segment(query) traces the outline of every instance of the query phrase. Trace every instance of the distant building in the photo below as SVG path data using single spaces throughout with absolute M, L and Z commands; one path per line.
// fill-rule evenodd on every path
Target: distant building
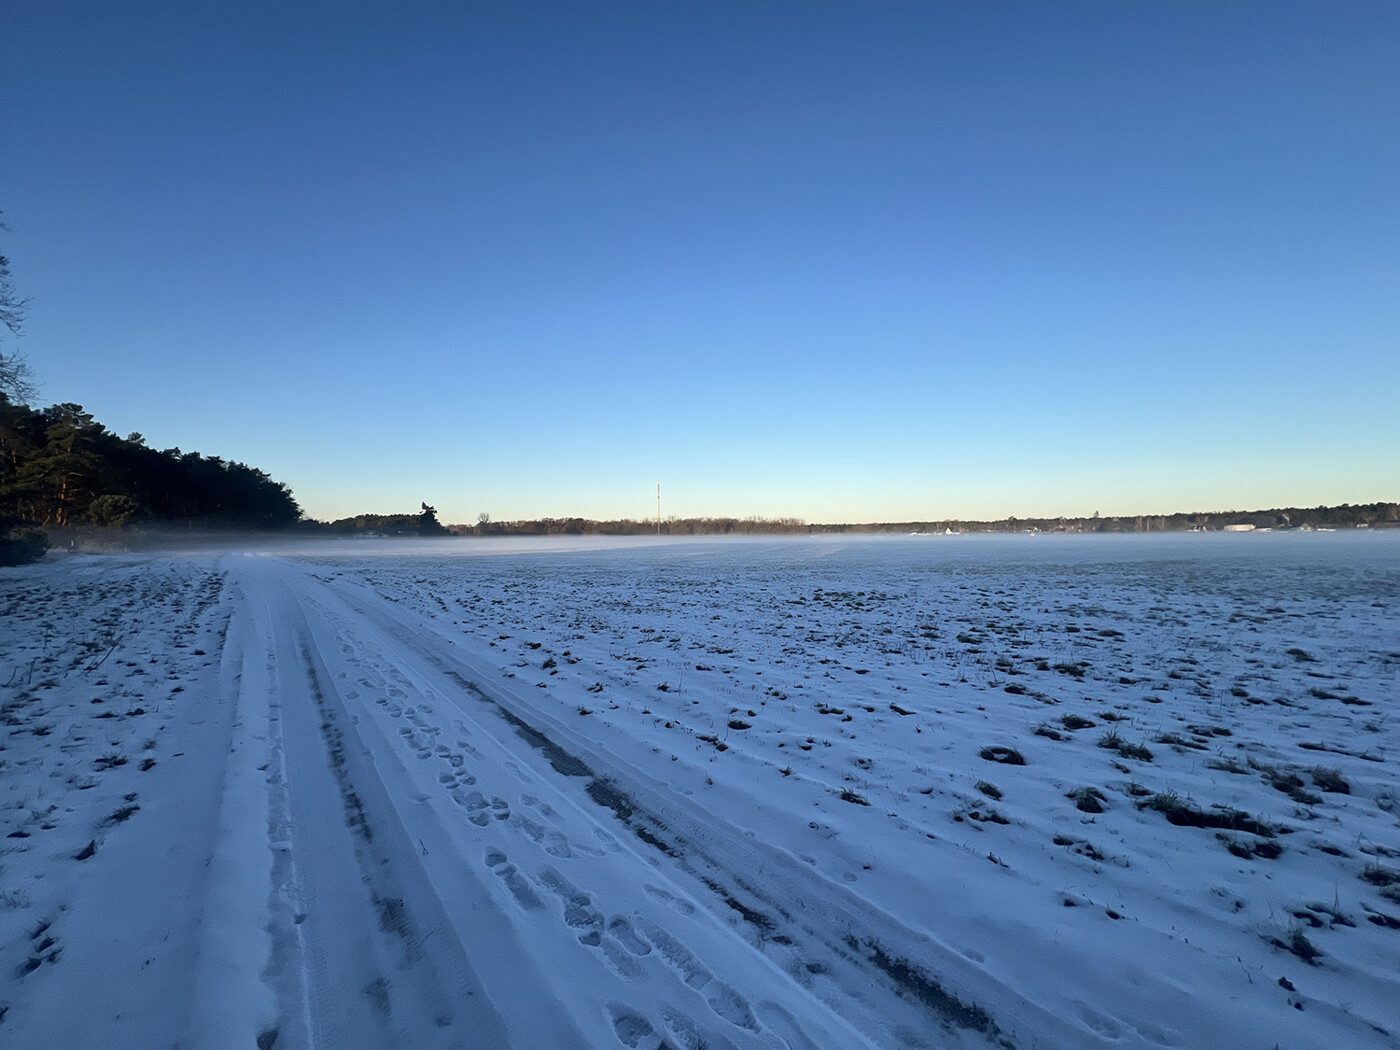
M 1239 532 L 1243 532 L 1254 531 L 1257 527 L 1253 524 L 1231 524 L 1224 526 L 1224 531 Z

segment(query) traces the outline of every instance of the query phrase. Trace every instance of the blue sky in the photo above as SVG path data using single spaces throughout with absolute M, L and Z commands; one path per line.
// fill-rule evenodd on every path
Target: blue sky
M 0 95 L 6 115 L 0 198 L 14 283 L 32 302 L 23 342 L 47 402 L 80 402 L 114 431 L 263 467 L 319 518 L 437 505 L 441 519 L 651 516 L 659 479 L 666 514 L 791 516 L 822 522 L 1161 512 L 1400 499 L 1400 75 L 1400 5 L 1391 2 L 695 3 L 89 2 L 11 0 L 0 15 Z

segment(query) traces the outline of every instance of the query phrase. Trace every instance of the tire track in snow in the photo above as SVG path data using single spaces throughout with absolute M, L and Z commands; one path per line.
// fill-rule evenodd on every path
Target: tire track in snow
M 358 880 L 347 876 L 354 864 L 352 847 L 339 821 L 326 821 L 323 814 L 336 812 L 339 801 L 315 724 L 306 676 L 298 667 L 293 624 L 287 621 L 285 600 L 260 577 L 245 576 L 242 587 L 248 609 L 255 615 L 254 637 L 246 641 L 241 690 L 266 698 L 271 711 L 268 771 L 268 845 L 274 857 L 269 922 L 274 942 L 267 970 L 277 992 L 280 1014 L 276 1042 L 299 1050 L 338 1046 L 366 1050 L 388 1045 L 375 1031 L 380 1027 L 361 995 L 344 995 L 344 990 L 365 985 L 362 960 L 373 955 L 354 905 L 360 895 Z
M 318 1034 L 312 1035 L 323 1009 L 312 1010 L 307 969 L 312 968 L 324 982 L 326 969 L 322 952 L 313 963 L 311 953 L 321 946 L 308 944 L 304 925 L 308 895 L 307 877 L 314 879 L 315 872 L 302 873 L 294 850 L 292 805 L 287 783 L 286 750 L 282 721 L 282 704 L 275 689 L 269 695 L 268 834 L 273 856 L 272 885 L 269 900 L 269 909 L 272 944 L 266 975 L 281 994 L 283 1008 L 294 1014 L 282 1023 L 297 1025 L 296 1034 L 282 1028 L 266 1030 L 274 1043 L 322 1045 L 325 1040 Z
M 320 597 L 302 596 L 314 619 L 328 630 L 320 651 L 341 657 L 329 674 L 349 684 L 345 694 L 360 713 L 358 730 L 375 757 L 375 767 L 396 799 L 412 801 L 399 815 L 411 824 L 445 788 L 463 810 L 454 826 L 426 831 L 429 865 L 445 848 L 492 877 L 501 914 L 533 947 L 528 969 L 537 1001 L 528 1008 L 537 1015 L 540 1003 L 560 999 L 587 1037 L 580 1045 L 603 1046 L 615 1039 L 625 1045 L 777 1050 L 804 1043 L 765 1031 L 738 987 L 769 988 L 768 995 L 807 997 L 725 926 L 673 893 L 636 878 L 649 870 L 647 859 L 624 847 L 599 825 L 595 805 L 540 770 L 537 753 L 480 707 L 462 708 L 460 689 L 443 683 L 441 669 L 370 624 L 359 610 L 334 613 Z M 639 928 L 654 911 L 662 922 L 688 915 L 691 927 L 676 937 L 707 944 L 706 954 L 737 975 L 728 983 L 707 976 L 708 987 L 698 990 L 654 952 Z M 839 1018 L 807 1006 L 803 1024 L 816 1033 L 828 1030 L 828 1046 L 854 1047 L 870 1045 Z M 422 746 L 429 736 L 450 739 L 449 726 L 462 744 L 473 739 L 471 763 L 457 764 L 463 752 Z M 589 876 L 589 889 L 574 887 L 557 870 L 562 862 Z M 458 792 L 461 777 L 474 777 L 475 790 Z
M 507 838 L 536 848 L 541 857 L 563 859 L 607 856 L 608 849 L 572 840 L 521 811 L 528 809 L 546 821 L 558 821 L 562 817 L 550 802 L 535 795 L 519 794 L 515 811 L 502 795 L 462 790 L 461 784 L 478 782 L 468 768 L 484 770 L 494 762 L 499 771 L 491 782 L 505 788 L 503 777 L 519 785 L 536 784 L 537 778 L 512 759 L 496 756 L 497 741 L 480 738 L 481 750 L 465 741 L 474 732 L 459 718 L 452 724 L 462 751 L 423 746 L 425 736 L 444 727 L 432 724 L 430 705 L 418 701 L 415 684 L 403 678 L 404 664 L 396 653 L 384 681 L 374 681 L 373 670 L 355 655 L 358 648 L 374 648 L 361 637 L 361 646 L 345 644 L 349 635 L 337 634 L 337 651 L 346 657 L 345 672 L 333 675 L 367 691 L 386 693 L 373 701 L 382 722 L 410 722 L 413 728 L 381 724 L 379 741 L 363 736 L 376 755 L 376 770 L 383 775 L 395 767 L 391 754 L 378 745 L 385 742 L 412 757 L 401 770 L 411 774 L 413 765 L 430 765 L 437 758 L 441 771 L 429 786 L 446 787 L 463 820 L 455 841 L 442 842 L 442 829 L 429 829 L 418 842 L 429 862 L 476 836 L 508 846 Z M 633 961 L 651 950 L 631 931 L 630 918 L 615 914 L 608 920 L 599 913 L 594 934 L 581 936 L 574 943 L 575 952 L 585 951 L 570 965 L 569 959 L 540 954 L 521 969 L 534 971 L 528 982 L 520 982 L 533 998 L 522 1026 L 529 1030 L 526 1040 L 511 1045 L 555 1045 L 534 1031 L 550 995 L 547 989 L 567 974 L 574 978 L 578 961 L 588 962 L 587 950 L 594 950 L 614 975 L 626 982 L 656 983 Z M 551 918 L 537 870 L 528 873 L 517 860 L 522 855 L 492 846 L 472 859 L 469 846 L 463 846 L 454 859 L 458 865 L 479 865 L 503 887 L 519 911 L 546 923 L 559 920 L 558 929 L 571 939 L 579 932 L 565 921 Z M 605 1009 L 590 1001 L 585 1016 L 573 1015 L 583 1029 L 569 1045 L 599 1045 L 622 1030 L 630 1036 L 644 1027 L 619 1018 L 642 1018 L 637 1010 Z M 411 778 L 400 786 L 401 796 L 420 804 L 431 799 L 431 792 L 413 789 Z M 690 1027 L 705 1034 L 711 1047 L 733 1045 L 691 1022 Z M 360 721 L 361 734 L 369 734 L 374 715 Z M 464 751 L 473 758 L 470 768 L 462 760 Z M 500 946 L 492 944 L 488 949 L 497 955 Z M 765 1043 L 772 1050 L 780 1050 L 780 1044 Z M 475 829 L 463 840 L 462 829 Z
M 205 904 L 200 920 L 191 999 L 195 1005 L 189 1037 L 194 1046 L 215 1046 L 238 1035 L 256 1038 L 265 1028 L 276 1007 L 274 992 L 259 971 L 272 946 L 262 915 L 266 882 L 272 867 L 272 856 L 258 849 L 260 834 L 256 804 L 263 795 L 258 763 L 267 722 L 266 696 L 249 674 L 256 657 L 248 639 L 257 629 L 243 600 L 231 620 L 221 664 L 225 709 L 220 715 L 228 720 L 228 746 L 221 777 L 213 849 L 206 865 Z
M 1015 1044 L 982 1006 L 961 1000 L 917 962 L 889 952 L 886 946 L 910 934 L 887 921 L 881 934 L 874 933 L 874 922 L 848 906 L 823 897 L 806 871 L 784 864 L 774 865 L 774 855 L 761 856 L 735 833 L 717 835 L 713 824 L 678 814 L 676 806 L 650 806 L 640 801 L 645 792 L 617 774 L 602 775 L 513 712 L 475 682 L 450 669 L 446 672 L 481 702 L 497 706 L 501 715 L 528 743 L 544 752 L 557 772 L 588 778 L 586 794 L 633 832 L 639 841 L 664 855 L 707 888 L 749 928 L 749 935 L 760 949 L 777 957 L 793 976 L 823 974 L 832 984 L 838 972 L 845 969 L 849 986 L 869 986 L 871 969 L 885 975 L 887 988 L 900 1002 L 882 1007 L 877 1015 L 884 1020 L 910 1012 L 898 1008 L 912 1002 L 928 1011 L 942 1028 L 968 1030 L 1007 1050 L 1015 1050 Z M 715 1013 L 739 1028 L 758 1028 L 748 1003 L 731 988 L 722 985 L 706 998 Z M 760 1007 L 790 1034 L 784 1041 L 792 1048 L 810 1041 L 776 1003 L 764 1002 Z M 919 1036 L 918 1018 L 909 1017 L 900 1038 L 906 1046 L 932 1046 Z M 678 967 L 693 988 L 696 977 L 707 990 L 713 978 L 682 962 Z M 832 930 L 818 928 L 834 920 L 848 931 L 839 938 Z M 828 958 L 824 963 L 802 958 L 803 951 Z M 667 957 L 682 958 L 683 948 Z M 721 860 L 715 846 L 729 855 Z M 665 934 L 653 928 L 653 937 Z
M 324 688 L 325 674 L 311 629 L 292 593 L 261 573 L 248 587 L 259 610 L 262 629 L 256 654 L 264 661 L 262 680 L 254 684 L 274 698 L 274 736 L 269 764 L 269 844 L 275 854 L 272 911 L 274 945 L 267 976 L 277 984 L 282 1015 L 275 1046 L 371 1050 L 408 1045 L 427 1047 L 506 1047 L 510 1044 L 467 975 L 459 946 L 444 938 L 428 947 L 417 913 L 430 903 L 420 896 L 411 909 L 400 886 L 413 883 L 411 851 L 397 847 L 392 828 L 385 829 L 373 804 L 377 781 L 353 760 L 361 747 L 332 691 Z
M 660 858 L 662 867 L 692 884 L 698 897 L 715 901 L 719 917 L 730 911 L 733 928 L 801 989 L 878 1042 L 893 1038 L 912 1048 L 949 1044 L 1016 1046 L 1015 1034 L 1001 1030 L 992 1011 L 961 989 L 976 988 L 991 1000 L 1026 1011 L 1026 1003 L 1011 1002 L 965 958 L 901 924 L 782 853 L 749 841 L 658 786 L 641 782 L 626 769 L 609 768 L 561 725 L 501 687 L 484 687 L 479 671 L 362 596 L 338 587 L 334 593 L 358 617 L 371 623 L 423 665 L 454 683 L 463 699 L 469 697 L 501 718 L 563 778 L 586 779 L 585 794 Z M 776 1001 L 763 1001 L 731 1011 L 736 1016 L 773 1017 L 772 1027 L 755 1022 L 793 1048 L 810 1038 Z M 1063 1021 L 1039 1016 L 1029 1045 L 1053 1040 Z M 725 1011 L 709 1004 L 720 1017 Z

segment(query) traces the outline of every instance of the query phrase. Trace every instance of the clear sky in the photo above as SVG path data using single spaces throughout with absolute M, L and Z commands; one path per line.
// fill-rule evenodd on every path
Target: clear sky
M 79 402 L 115 432 L 257 465 L 288 485 L 313 517 L 414 510 L 426 500 L 449 522 L 550 516 L 651 517 L 660 480 L 665 514 L 794 516 L 817 522 L 1133 513 L 1397 500 L 1400 488 L 1400 3 L 1290 0 L 963 2 L 437 2 L 8 0 L 0 11 L 0 201 L 15 286 L 32 300 L 23 348 L 41 380 L 41 403 Z

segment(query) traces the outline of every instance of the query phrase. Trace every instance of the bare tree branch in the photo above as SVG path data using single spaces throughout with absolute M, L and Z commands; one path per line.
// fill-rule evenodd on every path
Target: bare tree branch
M 37 393 L 32 371 L 24 355 L 17 351 L 5 352 L 0 349 L 0 399 L 24 404 L 35 398 Z M 15 292 L 10 275 L 8 258 L 0 254 L 0 324 L 15 337 L 21 336 L 28 299 L 20 298 Z M 8 231 L 8 227 L 0 221 L 0 231 Z
M 17 352 L 6 354 L 0 351 L 0 401 L 6 400 L 20 404 L 28 404 L 36 398 L 38 393 L 31 368 L 24 356 Z

